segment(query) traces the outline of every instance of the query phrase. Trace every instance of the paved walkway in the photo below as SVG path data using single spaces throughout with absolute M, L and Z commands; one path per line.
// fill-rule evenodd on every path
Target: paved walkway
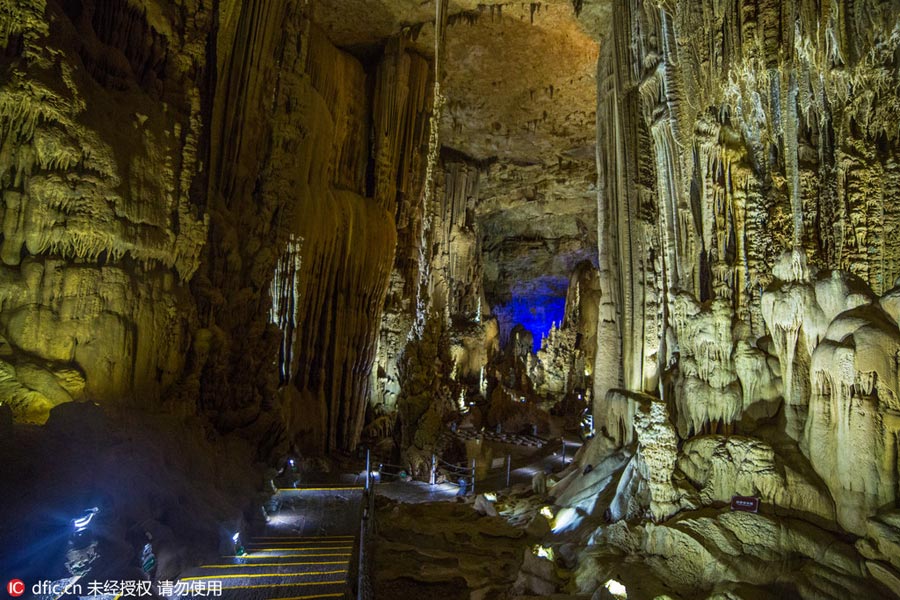
M 283 506 L 258 534 L 244 544 L 247 554 L 243 556 L 223 556 L 217 563 L 204 565 L 185 573 L 178 581 L 189 586 L 204 587 L 208 590 L 221 586 L 223 600 L 297 600 L 344 597 L 359 521 L 361 487 L 330 487 L 309 489 L 281 489 L 278 494 Z M 181 598 L 197 598 L 186 592 Z
M 281 508 L 269 521 L 244 542 L 245 554 L 241 556 L 225 555 L 214 562 L 191 569 L 171 584 L 172 588 L 166 591 L 160 590 L 160 596 L 173 600 L 203 597 L 218 597 L 224 600 L 306 600 L 343 597 L 348 589 L 348 578 L 353 570 L 350 564 L 359 531 L 363 473 L 338 473 L 331 479 L 337 483 L 319 487 L 284 488 L 277 490 Z M 570 460 L 578 444 L 568 441 L 565 462 L 558 445 L 544 444 L 543 448 L 512 457 L 511 485 L 522 483 L 530 484 L 533 474 L 547 469 L 558 471 Z M 431 486 L 424 482 L 384 480 L 375 487 L 377 493 L 400 502 L 428 502 L 453 500 L 459 489 L 455 484 L 443 483 Z M 476 493 L 501 489 L 506 486 L 506 469 L 493 469 L 487 478 L 476 483 Z
M 563 456 L 561 440 L 557 439 L 547 443 L 541 451 L 527 455 L 513 456 L 509 480 L 510 486 L 522 484 L 531 487 L 533 476 L 541 472 L 547 472 L 556 473 L 563 470 L 567 465 L 571 463 L 575 454 L 581 446 L 581 441 L 565 440 L 566 450 Z M 506 473 L 505 466 L 496 469 L 492 469 L 486 478 L 476 483 L 476 491 L 494 491 L 506 488 Z
M 572 461 L 575 454 L 581 446 L 580 440 L 566 439 L 565 458 L 562 452 L 561 440 L 558 438 L 545 443 L 542 449 L 526 451 L 522 450 L 513 455 L 509 481 L 510 486 L 524 485 L 530 488 L 534 475 L 541 472 L 559 473 Z M 415 480 L 401 481 L 394 477 L 384 475 L 375 487 L 376 493 L 397 502 L 418 503 L 454 500 L 459 490 L 457 485 L 449 483 L 442 483 L 432 486 L 425 482 Z M 486 478 L 476 481 L 476 493 L 502 490 L 507 488 L 505 460 L 501 460 L 502 465 L 491 470 Z M 349 475 L 347 481 L 354 481 L 363 479 L 364 474 Z M 505 459 L 501 452 L 496 458 Z

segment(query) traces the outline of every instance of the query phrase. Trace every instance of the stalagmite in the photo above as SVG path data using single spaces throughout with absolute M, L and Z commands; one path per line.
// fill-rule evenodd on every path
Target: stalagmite
M 659 464 L 660 476 L 685 495 L 670 507 L 689 507 L 688 496 L 710 505 L 743 494 L 773 505 L 774 514 L 813 515 L 856 535 L 865 535 L 897 503 L 896 440 L 897 308 L 895 284 L 900 246 L 890 234 L 896 224 L 898 145 L 897 5 L 874 1 L 832 2 L 820 7 L 801 2 L 657 2 L 618 0 L 613 5 L 598 63 L 597 152 L 601 306 L 595 374 L 595 415 L 608 436 L 592 444 L 586 455 L 633 443 L 631 420 L 646 423 L 632 395 L 647 392 L 664 399 L 676 427 L 677 467 Z M 681 513 L 658 526 L 637 527 L 621 522 L 596 534 L 634 558 L 654 563 L 648 570 L 691 591 L 715 589 L 721 575 L 699 576 L 703 564 L 732 573 L 727 578 L 765 587 L 776 580 L 745 573 L 727 557 L 744 555 L 746 550 L 710 551 L 727 529 L 743 540 L 756 525 L 726 512 L 708 522 Z M 845 548 L 847 565 L 831 564 L 783 592 L 807 598 L 839 597 L 893 583 L 897 573 L 872 541 L 858 544 L 875 566 L 870 570 L 853 548 Z M 768 523 L 786 533 L 771 545 L 786 557 L 834 543 L 824 529 L 809 535 L 805 551 L 789 541 L 803 525 L 772 517 Z M 633 469 L 621 473 L 608 518 L 634 518 L 631 506 L 645 494 Z M 677 488 L 684 475 L 691 481 L 690 489 Z
M 678 511 L 679 496 L 672 480 L 677 454 L 677 437 L 673 428 L 669 422 L 669 414 L 664 402 L 654 399 L 639 404 L 635 413 L 634 425 L 639 448 L 637 458 L 642 477 L 648 482 L 650 494 L 650 512 L 654 521 L 663 521 Z

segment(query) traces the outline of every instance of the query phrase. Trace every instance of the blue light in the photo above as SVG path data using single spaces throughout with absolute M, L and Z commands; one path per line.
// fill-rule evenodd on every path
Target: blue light
M 71 521 L 76 532 L 84 531 L 89 525 L 95 515 L 99 512 L 99 508 L 95 507 L 84 511 L 81 517 L 76 518 Z
M 535 353 L 540 347 L 542 337 L 548 334 L 554 322 L 559 326 L 563 319 L 565 311 L 565 290 L 562 295 L 540 294 L 541 295 L 514 296 L 509 303 L 498 307 L 494 310 L 499 322 L 501 331 L 501 340 L 505 344 L 513 327 L 520 323 L 533 334 L 533 349 Z

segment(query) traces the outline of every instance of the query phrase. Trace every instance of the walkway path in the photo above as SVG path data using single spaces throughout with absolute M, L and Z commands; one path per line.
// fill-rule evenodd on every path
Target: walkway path
M 178 581 L 183 586 L 205 587 L 209 591 L 221 585 L 223 600 L 299 600 L 344 597 L 356 535 L 359 527 L 361 487 L 334 487 L 309 489 L 281 489 L 278 494 L 283 506 L 257 535 L 244 544 L 247 554 L 243 556 L 224 556 L 216 563 L 201 566 L 186 573 Z M 188 593 L 179 594 L 183 598 L 198 598 Z
M 564 456 L 560 437 L 545 442 L 539 450 L 516 449 L 513 445 L 505 447 L 513 454 L 509 480 L 510 486 L 524 485 L 530 488 L 534 475 L 541 472 L 558 473 L 571 463 L 575 454 L 582 445 L 581 441 L 569 435 L 565 440 L 566 450 Z M 459 490 L 457 485 L 449 483 L 442 483 L 432 486 L 425 482 L 413 480 L 401 481 L 394 477 L 385 477 L 375 487 L 376 493 L 393 501 L 407 503 L 419 503 L 454 500 Z M 508 489 L 504 456 L 501 451 L 496 457 L 500 459 L 500 466 L 491 470 L 486 478 L 476 481 L 476 493 Z M 361 480 L 363 474 L 351 476 L 350 481 Z

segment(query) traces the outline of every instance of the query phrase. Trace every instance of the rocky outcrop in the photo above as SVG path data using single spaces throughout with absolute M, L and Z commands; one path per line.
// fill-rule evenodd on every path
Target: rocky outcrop
M 305 3 L 189 2 L 173 6 L 153 0 L 131 5 L 90 1 L 17 3 L 2 16 L 4 77 L 0 93 L 0 180 L 3 208 L 0 386 L 20 419 L 42 421 L 51 406 L 74 399 L 158 405 L 165 397 L 180 411 L 205 413 L 223 430 L 246 429 L 270 448 L 284 440 L 317 450 L 354 447 L 363 425 L 380 318 L 399 236 L 404 256 L 398 267 L 413 290 L 419 286 L 424 159 L 431 99 L 429 62 L 395 36 L 372 66 L 335 47 L 314 23 Z
M 847 529 L 859 534 L 864 533 L 866 519 L 885 507 L 892 507 L 898 500 L 897 438 L 900 433 L 896 360 L 900 346 L 900 331 L 895 323 L 876 307 L 868 306 L 843 313 L 830 324 L 823 341 L 814 350 L 810 375 L 812 387 L 804 444 L 813 467 L 825 480 L 837 505 L 839 522 Z
M 781 528 L 770 552 L 803 562 L 794 583 L 778 592 L 806 597 L 841 597 L 848 593 L 885 594 L 897 577 L 883 550 L 892 546 L 891 515 L 897 502 L 896 446 L 898 321 L 894 298 L 900 246 L 890 232 L 897 206 L 899 78 L 896 68 L 898 5 L 876 1 L 834 2 L 822 7 L 805 2 L 653 2 L 617 0 L 598 63 L 598 212 L 600 305 L 594 385 L 594 411 L 609 450 L 641 442 L 639 424 L 648 422 L 637 393 L 652 395 L 672 414 L 674 465 L 661 454 L 648 472 L 623 471 L 610 518 L 637 519 L 628 498 L 644 501 L 654 473 L 693 500 L 671 507 L 682 512 L 646 529 L 648 536 L 622 543 L 623 553 L 641 556 L 662 580 L 725 594 L 718 581 L 738 581 L 773 592 L 786 584 L 750 567 L 756 554 L 743 543 L 763 531 Z M 714 506 L 738 493 L 760 497 L 766 514 L 756 517 L 722 514 L 709 520 L 691 504 Z M 838 545 L 832 529 L 869 537 L 839 565 L 823 557 Z M 699 557 L 682 569 L 677 557 Z
M 53 405 L 86 397 L 106 403 L 153 403 L 180 378 L 196 312 L 186 284 L 198 270 L 208 222 L 195 191 L 203 162 L 201 110 L 202 82 L 193 75 L 203 64 L 203 33 L 210 25 L 207 14 L 200 13 L 176 36 L 165 19 L 125 5 L 89 1 L 60 4 L 51 1 L 10 3 L 0 20 L 2 55 L 0 95 L 0 185 L 2 220 L 0 315 L 2 400 L 11 403 L 17 419 L 43 423 Z
M 826 520 L 834 520 L 834 507 L 820 481 L 808 470 L 796 469 L 796 463 L 785 462 L 770 444 L 752 437 L 714 435 L 695 437 L 685 443 L 678 460 L 679 469 L 700 488 L 700 499 L 705 505 L 716 502 L 729 503 L 734 495 L 759 497 L 762 503 L 796 511 L 800 514 L 809 513 Z
M 603 356 L 605 370 L 621 370 L 620 381 L 629 389 L 655 390 L 660 368 L 667 367 L 678 347 L 660 343 L 660 333 L 669 331 L 674 291 L 687 292 L 699 302 L 723 298 L 756 338 L 766 334 L 760 293 L 772 282 L 774 264 L 784 250 L 798 250 L 811 265 L 846 270 L 859 276 L 880 294 L 894 282 L 896 244 L 880 234 L 882 221 L 891 222 L 895 200 L 896 132 L 889 127 L 897 110 L 896 75 L 889 68 L 896 11 L 875 2 L 817 11 L 801 3 L 775 7 L 753 2 L 733 2 L 711 12 L 689 3 L 655 4 L 629 0 L 616 5 L 614 24 L 600 60 L 598 126 L 602 251 L 607 247 L 614 272 L 604 276 L 603 291 L 618 306 L 611 327 L 622 332 L 622 361 Z M 595 396 L 601 402 L 610 383 L 598 383 Z
M 411 592 L 414 597 L 457 597 L 463 591 L 465 597 L 486 597 L 507 591 L 513 586 L 523 562 L 523 550 L 530 553 L 529 542 L 533 542 L 522 528 L 515 527 L 498 517 L 481 516 L 470 504 L 444 503 L 407 504 L 383 504 L 378 507 L 379 530 L 375 557 L 376 589 L 386 597 L 396 596 L 403 587 L 403 580 L 421 582 L 418 587 L 412 587 Z
M 803 521 L 750 514 L 707 511 L 658 525 L 652 524 L 634 527 L 622 522 L 609 528 L 595 541 L 602 549 L 580 566 L 585 576 L 592 570 L 602 570 L 612 546 L 643 557 L 643 565 L 617 570 L 630 592 L 642 590 L 649 598 L 663 592 L 649 593 L 647 580 L 665 582 L 665 591 L 673 597 L 710 598 L 723 597 L 732 587 L 743 587 L 742 593 L 725 597 L 774 597 L 821 598 L 837 599 L 853 594 L 876 598 L 890 598 L 886 589 L 872 584 L 866 561 L 854 551 L 853 546 Z M 738 581 L 750 584 L 739 586 Z
M 421 336 L 416 336 L 405 348 L 398 367 L 401 392 L 397 401 L 397 418 L 399 429 L 399 447 L 404 461 L 414 467 L 414 472 L 419 471 L 417 463 L 429 464 L 448 415 L 457 409 L 458 387 L 451 379 L 452 360 L 449 350 L 447 326 L 441 314 L 432 311 L 428 317 Z
M 669 421 L 669 413 L 664 402 L 654 399 L 649 399 L 639 404 L 635 413 L 634 424 L 638 445 L 637 470 L 648 484 L 650 500 L 650 513 L 654 521 L 663 521 L 679 509 L 679 496 L 672 479 L 677 455 L 677 440 L 674 429 Z

